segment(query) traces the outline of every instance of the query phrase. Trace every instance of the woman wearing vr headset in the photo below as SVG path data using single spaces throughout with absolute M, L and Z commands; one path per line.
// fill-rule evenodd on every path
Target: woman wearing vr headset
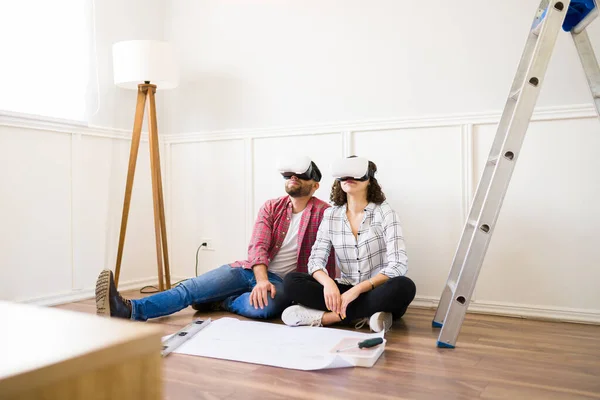
M 376 332 L 389 329 L 393 320 L 401 317 L 414 298 L 416 291 L 415 283 L 405 276 L 407 269 L 407 256 L 401 227 L 396 213 L 389 205 L 375 175 L 378 167 L 366 158 L 352 157 L 336 161 L 332 166 L 334 181 L 330 198 L 334 205 L 325 211 L 308 264 L 308 273 L 290 273 L 284 280 L 284 287 L 287 295 L 298 304 L 286 308 L 282 315 L 283 323 L 292 326 L 308 325 L 313 326 L 324 326 L 340 323 L 358 322 L 356 326 L 360 327 L 368 322 L 371 329 Z M 335 280 L 329 277 L 325 269 L 332 247 L 338 261 L 341 274 Z

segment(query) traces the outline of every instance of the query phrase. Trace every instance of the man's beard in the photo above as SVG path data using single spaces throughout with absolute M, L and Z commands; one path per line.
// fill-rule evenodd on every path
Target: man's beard
M 295 198 L 300 197 L 308 196 L 313 188 L 309 185 L 305 185 L 301 183 L 300 183 L 296 186 L 288 187 L 290 186 L 286 185 L 286 191 L 290 196 Z

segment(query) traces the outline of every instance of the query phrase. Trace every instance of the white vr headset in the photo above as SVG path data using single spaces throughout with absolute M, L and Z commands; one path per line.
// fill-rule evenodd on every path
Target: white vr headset
M 373 177 L 369 170 L 369 162 L 367 158 L 359 157 L 354 157 L 350 158 L 345 158 L 334 161 L 331 166 L 332 176 L 339 181 L 344 181 L 350 179 L 358 181 L 365 181 L 372 177 Z
M 316 164 L 307 156 L 293 157 L 295 158 L 279 159 L 277 168 L 279 172 L 286 180 L 294 176 L 303 180 L 312 180 L 319 182 L 322 176 Z

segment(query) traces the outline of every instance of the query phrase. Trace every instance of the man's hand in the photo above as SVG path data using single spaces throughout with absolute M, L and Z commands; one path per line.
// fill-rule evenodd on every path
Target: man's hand
M 339 289 L 335 282 L 331 279 L 324 284 L 324 297 L 327 309 L 331 311 L 339 314 L 341 309 L 341 298 Z
M 262 310 L 263 308 L 268 305 L 268 292 L 272 293 L 271 294 L 271 298 L 274 299 L 276 294 L 276 289 L 274 285 L 270 281 L 266 280 L 262 280 L 257 282 L 250 295 L 250 304 L 257 310 L 259 306 Z
M 256 284 L 252 291 L 250 295 L 250 304 L 257 310 L 259 306 L 262 310 L 263 308 L 268 305 L 268 292 L 272 293 L 270 297 L 274 299 L 276 292 L 275 286 L 271 284 L 268 278 L 267 266 L 263 264 L 258 264 L 253 267 L 253 271 L 256 280 Z
M 349 304 L 357 298 L 361 293 L 359 289 L 358 290 L 356 286 L 347 291 L 341 295 L 341 309 L 340 314 L 342 319 L 346 319 L 346 309 L 348 305 Z

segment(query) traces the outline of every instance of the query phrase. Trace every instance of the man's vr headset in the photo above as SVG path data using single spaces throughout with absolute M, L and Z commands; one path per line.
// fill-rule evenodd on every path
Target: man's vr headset
M 332 165 L 332 176 L 339 181 L 345 181 L 351 179 L 357 181 L 364 181 L 374 177 L 374 171 L 369 170 L 369 163 L 368 159 L 361 157 L 353 157 L 336 160 Z
M 321 180 L 322 175 L 315 163 L 308 157 L 298 157 L 294 158 L 289 158 L 285 160 L 280 160 L 278 164 L 278 170 L 285 179 L 290 179 L 293 175 L 302 180 L 313 180 L 317 182 Z

